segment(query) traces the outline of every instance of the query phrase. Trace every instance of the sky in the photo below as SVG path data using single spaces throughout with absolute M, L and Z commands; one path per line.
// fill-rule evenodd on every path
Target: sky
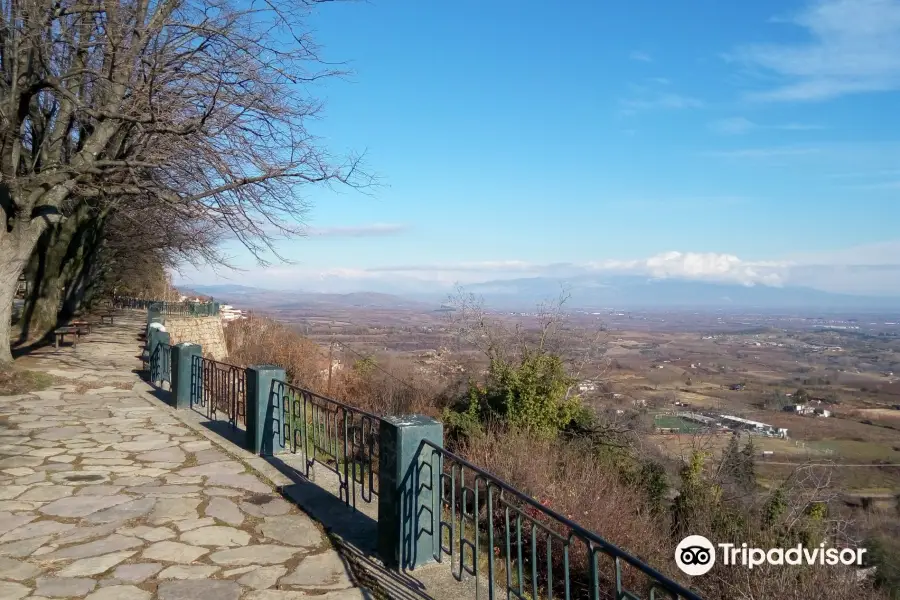
M 632 0 L 628 2 L 499 0 L 440 3 L 415 0 L 324 3 L 307 21 L 327 60 L 346 61 L 353 74 L 309 88 L 326 103 L 323 117 L 312 126 L 333 153 L 365 152 L 367 167 L 382 184 L 365 194 L 349 189 L 297 189 L 313 205 L 305 219 L 307 236 L 278 243 L 279 252 L 291 262 L 260 266 L 234 242 L 222 248 L 237 269 L 186 265 L 174 278 L 181 284 L 235 283 L 266 288 L 320 291 L 388 290 L 533 276 L 622 273 L 779 286 L 800 285 L 853 294 L 900 295 L 900 0 L 760 0 L 745 2 Z

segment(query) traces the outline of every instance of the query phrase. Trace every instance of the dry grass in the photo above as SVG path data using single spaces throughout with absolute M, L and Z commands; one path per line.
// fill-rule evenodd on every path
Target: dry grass
M 671 556 L 677 541 L 671 538 L 668 515 L 656 515 L 647 508 L 642 491 L 623 483 L 616 468 L 594 458 L 589 449 L 577 443 L 548 440 L 505 429 L 495 429 L 484 435 L 467 441 L 456 449 L 460 455 L 572 521 L 634 555 L 664 574 L 684 582 Z M 377 414 L 426 414 L 438 417 L 449 401 L 458 396 L 464 383 L 416 373 L 409 369 L 390 370 L 345 368 L 334 372 L 328 393 L 328 352 L 289 327 L 270 319 L 257 319 L 230 324 L 225 330 L 230 362 L 241 365 L 269 363 L 284 366 L 292 383 Z M 747 569 L 717 566 L 709 575 L 688 582 L 705 598 L 821 598 L 835 600 L 853 597 L 881 598 L 876 591 L 856 585 L 846 570 L 832 567 L 801 569 L 794 567 Z M 577 547 L 569 557 L 574 586 L 572 597 L 581 597 L 587 577 L 587 556 Z M 648 579 L 636 569 L 625 567 L 623 574 L 625 587 L 646 598 Z M 568 528 L 531 508 L 525 515 L 562 535 L 568 535 Z M 613 581 L 612 560 L 600 560 L 601 576 L 607 584 Z M 562 565 L 555 560 L 562 555 L 561 548 L 554 548 L 553 572 L 559 577 Z M 546 542 L 539 542 L 540 556 L 546 551 Z M 541 573 L 547 573 L 542 560 Z
M 283 367 L 290 382 L 298 386 L 376 414 L 424 414 L 437 417 L 460 383 L 456 380 L 444 380 L 429 378 L 414 372 L 407 364 L 399 369 L 388 369 L 372 366 L 362 369 L 350 367 L 333 370 L 330 385 L 328 379 L 328 351 L 290 327 L 268 318 L 254 318 L 233 323 L 224 329 L 229 354 L 228 362 L 242 366 L 253 364 L 273 364 Z
M 458 450 L 465 458 L 535 499 L 545 506 L 616 545 L 670 576 L 677 578 L 670 552 L 672 545 L 665 531 L 665 523 L 646 508 L 641 491 L 623 484 L 614 470 L 595 460 L 589 460 L 590 450 L 582 445 L 544 439 L 520 432 L 495 429 L 484 435 L 468 440 Z M 580 589 L 588 583 L 587 558 L 582 545 L 576 538 L 571 547 L 570 564 L 574 587 Z M 566 537 L 570 528 L 536 510 L 524 509 L 529 518 Z M 645 591 L 648 578 L 635 569 L 626 567 L 624 571 L 625 585 L 633 591 Z M 611 582 L 611 559 L 600 559 L 601 573 Z M 557 583 L 562 570 L 562 563 L 554 565 Z M 554 546 L 554 558 L 561 558 L 563 548 Z M 538 556 L 545 556 L 546 546 L 542 544 Z M 522 532 L 526 541 L 530 531 L 527 526 Z M 540 564 L 542 575 L 546 572 L 545 565 Z M 503 522 L 501 516 L 494 521 Z
M 296 384 L 318 392 L 323 382 L 321 373 L 322 369 L 327 369 L 327 356 L 318 345 L 277 321 L 265 318 L 235 321 L 224 328 L 226 345 L 228 350 L 228 362 L 241 366 L 257 364 L 273 364 L 285 368 L 287 377 Z
M 0 370 L 0 396 L 5 396 L 23 394 L 42 390 L 46 389 L 55 383 L 55 379 L 50 375 L 36 371 L 25 370 L 14 368 Z

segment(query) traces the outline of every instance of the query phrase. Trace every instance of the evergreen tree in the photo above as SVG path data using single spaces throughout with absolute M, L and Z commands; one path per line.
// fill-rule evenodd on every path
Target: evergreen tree
M 731 437 L 723 453 L 722 464 L 722 471 L 726 478 L 731 479 L 736 479 L 740 478 L 742 458 L 741 451 L 739 445 L 739 435 L 735 432 Z
M 653 512 L 660 512 L 663 508 L 665 497 L 669 487 L 665 469 L 662 465 L 656 462 L 648 461 L 643 464 L 640 471 L 640 478 L 641 484 L 647 496 L 647 500 Z
M 721 496 L 721 489 L 707 480 L 703 475 L 705 458 L 705 453 L 695 451 L 692 455 L 690 460 L 682 469 L 680 473 L 681 483 L 680 493 L 672 504 L 672 523 L 674 536 L 678 538 L 701 531 L 708 531 L 710 527 L 715 521 Z
M 752 437 L 749 437 L 747 443 L 741 453 L 740 459 L 739 482 L 747 491 L 755 489 L 756 485 L 755 454 L 756 452 Z

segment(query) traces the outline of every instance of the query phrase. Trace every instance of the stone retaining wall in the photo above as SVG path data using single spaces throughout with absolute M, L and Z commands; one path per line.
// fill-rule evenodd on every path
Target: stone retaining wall
M 173 317 L 169 316 L 165 318 L 166 331 L 170 334 L 170 343 L 174 345 L 183 342 L 190 342 L 202 345 L 203 355 L 219 361 L 225 360 L 227 356 L 227 348 L 225 342 L 221 317 Z

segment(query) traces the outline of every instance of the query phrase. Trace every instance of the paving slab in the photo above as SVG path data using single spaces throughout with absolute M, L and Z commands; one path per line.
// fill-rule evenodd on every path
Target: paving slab
M 335 583 L 326 572 L 319 587 L 301 572 L 309 553 L 331 545 L 307 514 L 283 499 L 256 472 L 178 418 L 158 400 L 146 397 L 136 372 L 141 367 L 137 337 L 144 316 L 136 314 L 92 334 L 76 348 L 42 350 L 24 359 L 26 368 L 51 372 L 69 382 L 34 394 L 0 397 L 0 589 L 0 598 L 13 600 L 71 598 L 93 600 L 241 600 L 248 595 L 277 590 L 282 579 L 301 580 L 304 597 L 327 598 Z

